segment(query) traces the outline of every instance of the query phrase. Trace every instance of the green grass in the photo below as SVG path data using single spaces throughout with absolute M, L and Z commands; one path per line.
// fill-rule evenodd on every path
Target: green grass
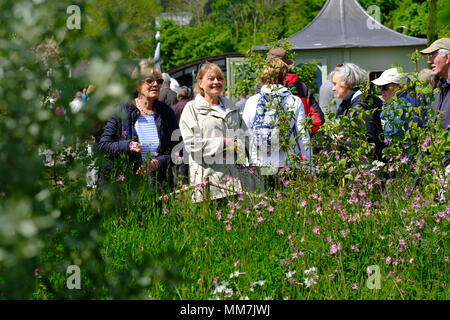
M 363 178 L 343 186 L 332 185 L 328 179 L 298 179 L 289 185 L 267 195 L 270 200 L 265 204 L 261 198 L 239 200 L 238 196 L 229 199 L 240 206 L 231 206 L 225 201 L 192 204 L 188 193 L 162 201 L 156 201 L 157 195 L 144 189 L 130 188 L 126 181 L 115 183 L 120 187 L 115 195 L 117 204 L 110 212 L 100 212 L 100 222 L 102 258 L 109 263 L 104 266 L 106 278 L 118 272 L 130 272 L 136 268 L 151 268 L 149 279 L 138 298 L 163 299 L 239 299 L 245 296 L 254 299 L 450 299 L 449 284 L 448 256 L 449 204 L 434 201 L 432 196 L 427 197 L 417 192 L 409 198 L 405 198 L 398 186 L 390 185 L 368 189 Z M 367 268 L 370 264 L 379 266 L 381 273 L 381 290 L 367 289 Z M 304 270 L 316 267 L 317 278 L 312 286 L 306 287 Z M 42 261 L 48 258 L 57 259 L 57 243 L 63 239 L 54 239 Z M 55 272 L 49 272 L 46 276 L 55 287 L 63 287 Z M 228 282 L 227 286 L 233 294 L 213 293 L 224 281 Z M 34 298 L 51 298 L 41 284 Z M 89 212 L 80 212 L 78 219 L 82 222 L 90 219 Z M 106 289 L 98 298 L 111 298 Z M 137 286 L 137 275 L 128 285 Z M 230 278 L 236 270 L 243 274 Z M 285 275 L 290 271 L 295 272 L 290 279 Z M 262 286 L 254 283 L 261 280 L 265 281 Z M 128 202 L 131 198 L 140 200 L 133 203 Z M 216 211 L 221 210 L 221 220 Z M 349 203 L 349 198 L 358 201 Z M 339 249 L 332 251 L 332 245 Z

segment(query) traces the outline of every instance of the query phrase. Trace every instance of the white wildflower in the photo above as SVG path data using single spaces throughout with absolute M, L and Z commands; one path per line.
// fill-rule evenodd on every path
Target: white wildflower
M 292 278 L 292 276 L 296 273 L 295 269 L 294 271 L 290 271 L 286 273 L 286 277 L 288 278 Z
M 314 278 L 305 278 L 305 284 L 307 288 L 311 286 L 312 286 L 317 283 Z
M 242 274 L 245 274 L 245 272 L 239 272 L 239 270 L 235 271 L 235 272 L 230 274 L 230 278 L 237 277 Z
M 217 286 L 214 291 L 213 294 L 221 293 L 225 291 L 226 293 L 227 287 L 229 284 L 229 282 L 224 281 L 223 280 L 222 285 Z
M 317 271 L 318 270 L 314 267 L 313 267 L 309 269 L 304 271 L 305 274 L 308 275 L 312 274 L 315 275 Z

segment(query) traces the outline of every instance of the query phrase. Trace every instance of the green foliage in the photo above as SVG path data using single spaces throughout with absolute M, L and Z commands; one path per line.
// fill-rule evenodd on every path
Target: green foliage
M 229 30 L 223 30 L 215 26 L 211 23 L 204 23 L 194 27 L 180 27 L 170 21 L 166 20 L 162 22 L 161 33 L 161 58 L 163 61 L 162 69 L 166 70 L 172 67 L 189 61 L 208 56 L 234 51 L 232 45 L 229 41 Z
M 125 36 L 129 30 L 126 25 L 116 23 L 110 12 L 105 15 L 106 26 L 100 35 L 86 38 L 81 30 L 68 32 L 66 25 L 68 1 L 8 1 L 0 2 L 0 18 L 2 22 L 0 48 L 0 160 L 0 299 L 56 298 L 60 299 L 85 298 L 143 297 L 144 287 L 131 285 L 138 282 L 139 274 L 149 274 L 150 259 L 146 267 L 138 266 L 126 271 L 108 270 L 109 260 L 101 246 L 102 232 L 101 218 L 107 217 L 116 203 L 114 185 L 105 187 L 101 192 L 96 193 L 86 189 L 85 181 L 86 167 L 94 160 L 87 156 L 86 147 L 96 126 L 111 117 L 118 103 L 129 98 L 129 75 L 124 71 L 123 62 L 127 52 Z M 94 85 L 95 90 L 80 112 L 73 114 L 68 106 L 76 91 L 88 84 Z M 68 290 L 66 286 L 66 270 L 68 265 L 77 265 L 81 268 L 83 285 L 80 291 Z M 87 72 L 79 78 L 69 78 L 69 68 L 81 59 L 89 61 Z M 159 279 L 159 274 L 153 274 L 152 281 Z
M 285 39 L 270 44 L 267 51 L 249 51 L 246 58 L 242 63 L 237 63 L 235 76 L 236 82 L 234 86 L 230 90 L 232 96 L 237 96 L 240 94 L 250 95 L 254 94 L 256 87 L 260 82 L 259 77 L 266 61 L 267 52 L 272 48 L 282 48 L 286 51 L 287 57 L 293 57 L 294 55 L 291 44 Z M 316 92 L 319 91 L 314 81 L 316 76 L 317 68 L 317 64 L 313 62 L 311 63 L 304 63 L 298 66 L 295 66 L 292 71 L 298 76 L 299 80 L 305 83 L 307 87 Z
M 153 57 L 155 29 L 154 20 L 163 11 L 157 0 L 136 0 L 132 1 L 106 0 L 90 0 L 85 4 L 86 15 L 90 18 L 86 24 L 83 24 L 82 31 L 88 37 L 98 36 L 105 32 L 108 27 L 108 23 L 104 14 L 107 11 L 111 13 L 118 22 L 129 26 L 123 37 L 127 40 L 128 51 L 125 55 L 130 58 L 146 58 Z M 103 37 L 104 41 L 108 41 L 110 39 Z

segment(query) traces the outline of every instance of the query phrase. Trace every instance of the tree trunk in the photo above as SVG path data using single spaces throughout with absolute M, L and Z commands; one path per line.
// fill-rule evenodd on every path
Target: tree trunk
M 436 17 L 436 0 L 428 0 L 428 14 L 427 29 L 427 33 L 428 45 L 431 45 L 437 38 Z

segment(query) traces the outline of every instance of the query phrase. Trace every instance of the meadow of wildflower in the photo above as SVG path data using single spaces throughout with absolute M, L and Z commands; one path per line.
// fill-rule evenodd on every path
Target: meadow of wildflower
M 83 37 L 75 30 L 67 30 L 67 10 L 72 1 L 26 1 L 2 0 L 0 4 L 1 29 L 0 57 L 0 299 L 153 299 L 157 300 L 258 299 L 291 300 L 384 299 L 449 299 L 449 193 L 443 177 L 442 158 L 450 141 L 450 134 L 432 120 L 421 129 L 412 121 L 404 137 L 390 141 L 385 151 L 386 163 L 373 162 L 370 145 L 363 141 L 364 131 L 355 123 L 364 118 L 326 122 L 311 140 L 314 144 L 313 170 L 286 168 L 275 177 L 278 185 L 263 194 L 241 194 L 221 200 L 192 204 L 190 192 L 175 195 L 166 190 L 150 189 L 149 176 L 130 171 L 126 157 L 116 159 L 108 180 L 94 189 L 86 187 L 86 172 L 95 161 L 86 151 L 96 130 L 114 113 L 119 102 L 131 100 L 130 78 L 125 69 L 127 46 L 124 34 L 130 26 L 117 23 L 111 14 L 106 15 L 106 28 L 97 36 Z M 96 88 L 79 113 L 72 113 L 68 107 L 76 91 L 90 83 Z M 88 61 L 87 73 L 77 78 L 70 75 L 70 66 L 74 67 L 80 61 Z M 69 286 L 74 265 L 80 269 L 79 289 Z M 432 88 L 414 80 L 411 85 L 425 95 L 432 94 Z M 254 88 L 257 78 L 245 79 L 247 87 Z M 333 139 L 343 133 L 347 135 L 342 139 Z M 404 118 L 408 123 L 416 114 Z
M 137 184 L 139 177 L 123 176 L 115 181 L 114 204 L 108 211 L 98 211 L 91 205 L 102 198 L 100 190 L 86 190 L 79 200 L 86 203 L 85 208 L 67 218 L 83 223 L 100 216 L 99 243 L 103 257 L 105 275 L 148 268 L 135 274 L 130 280 L 129 287 L 137 286 L 142 290 L 136 297 L 147 299 L 275 299 L 448 299 L 450 294 L 448 285 L 449 259 L 448 237 L 450 204 L 438 201 L 432 196 L 397 185 L 395 180 L 383 181 L 367 169 L 340 182 L 332 185 L 326 177 L 298 176 L 295 180 L 281 175 L 278 189 L 251 197 L 239 195 L 221 201 L 192 204 L 189 193 L 174 196 L 147 190 L 144 184 Z M 45 267 L 36 270 L 36 280 L 39 284 L 33 296 L 38 299 L 60 297 L 61 291 L 69 298 L 74 293 L 66 289 L 66 277 L 59 270 L 48 266 L 60 264 L 58 253 L 64 250 L 60 246 L 73 230 L 56 233 L 41 261 Z M 87 276 L 83 278 L 83 296 L 93 295 L 98 298 L 108 298 L 111 294 Z M 374 280 L 375 274 L 379 273 L 378 284 Z M 64 190 L 64 184 L 55 186 Z

